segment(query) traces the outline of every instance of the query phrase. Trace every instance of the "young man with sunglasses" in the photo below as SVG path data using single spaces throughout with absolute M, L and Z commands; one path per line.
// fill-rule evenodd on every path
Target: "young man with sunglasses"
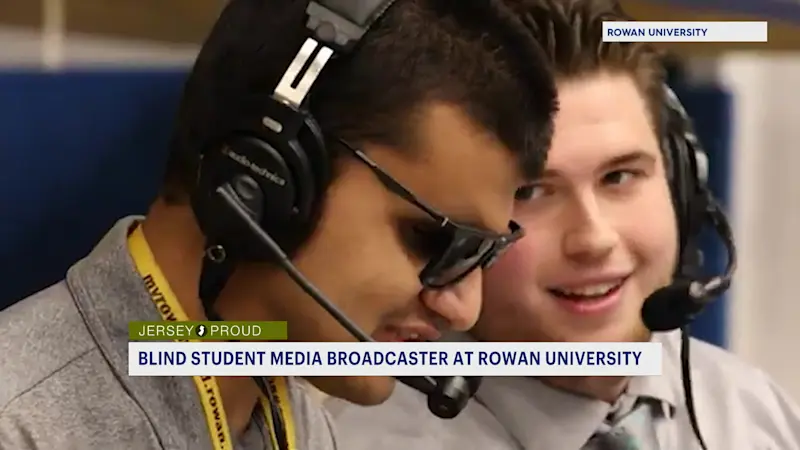
M 536 45 L 523 33 L 520 21 L 503 2 L 446 2 L 431 0 L 369 2 L 233 0 L 225 9 L 203 47 L 185 86 L 162 191 L 145 217 L 122 218 L 87 257 L 70 268 L 65 280 L 0 313 L 0 340 L 6 349 L 0 375 L 0 448 L 48 448 L 335 449 L 330 422 L 296 380 L 231 377 L 127 377 L 127 322 L 138 320 L 287 320 L 290 341 L 433 340 L 445 329 L 465 330 L 474 324 L 480 307 L 481 270 L 523 233 L 511 220 L 514 191 L 540 171 L 550 134 L 556 91 Z M 381 403 L 390 396 L 396 380 L 385 377 L 310 378 L 325 393 L 366 406 Z M 310 87 L 300 70 L 317 77 L 310 95 L 297 95 Z

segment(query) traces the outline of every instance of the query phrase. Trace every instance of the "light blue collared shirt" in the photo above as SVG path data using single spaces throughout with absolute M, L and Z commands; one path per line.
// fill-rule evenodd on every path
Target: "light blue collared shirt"
M 405 450 L 411 448 L 426 450 L 467 450 L 483 448 L 497 450 L 578 450 L 584 445 L 612 411 L 612 405 L 552 388 L 535 379 L 519 377 L 494 377 L 485 379 L 474 401 L 454 420 L 441 420 L 429 414 L 423 395 L 399 384 L 392 398 L 380 407 L 358 407 L 332 398 L 326 402 L 337 425 L 342 448 L 349 450 Z M 800 410 L 765 373 L 747 364 L 724 350 L 693 339 L 691 349 L 692 382 L 699 425 L 709 450 L 800 450 Z M 641 431 L 646 434 L 649 426 L 654 439 L 644 448 L 655 450 L 699 450 L 700 446 L 690 425 L 681 384 L 679 332 L 656 334 L 653 339 L 663 345 L 663 372 L 660 376 L 632 378 L 626 393 L 628 397 L 652 399 L 651 413 L 642 420 Z

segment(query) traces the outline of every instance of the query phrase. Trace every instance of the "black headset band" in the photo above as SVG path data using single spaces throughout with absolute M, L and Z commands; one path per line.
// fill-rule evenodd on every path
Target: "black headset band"
M 328 45 L 336 47 L 339 52 L 349 49 L 356 45 L 370 28 L 389 8 L 397 0 L 363 0 L 359 1 L 347 0 L 318 0 L 309 2 L 306 12 L 308 16 L 307 26 L 317 39 Z
M 675 128 L 664 131 L 679 134 L 678 138 L 682 140 L 687 146 L 687 150 L 693 153 L 689 155 L 694 157 L 694 167 L 698 181 L 703 185 L 707 184 L 709 173 L 709 165 L 707 156 L 695 132 L 692 120 L 685 108 L 675 93 L 668 85 L 664 84 L 664 101 L 670 115 L 672 116 L 670 125 Z
M 310 34 L 299 50 L 295 57 L 286 69 L 282 78 L 276 86 L 272 96 L 275 100 L 299 111 L 305 102 L 313 85 L 330 59 L 336 54 L 343 54 L 353 50 L 374 23 L 379 20 L 396 0 L 320 0 L 310 2 L 305 10 L 308 17 L 306 25 Z M 263 124 L 277 133 L 281 133 L 280 122 L 268 121 Z

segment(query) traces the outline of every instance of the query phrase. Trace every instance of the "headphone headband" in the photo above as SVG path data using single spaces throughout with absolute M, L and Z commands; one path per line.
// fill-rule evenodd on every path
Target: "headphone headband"
M 307 27 L 314 33 L 315 37 L 329 45 L 339 47 L 339 52 L 351 49 L 360 41 L 363 36 L 371 27 L 392 5 L 397 0 L 364 0 L 360 1 L 346 0 L 319 0 L 310 2 L 306 11 L 308 18 Z
M 274 90 L 273 97 L 276 101 L 287 105 L 295 110 L 300 110 L 311 88 L 334 53 L 345 53 L 351 51 L 361 40 L 370 27 L 385 13 L 395 0 L 322 0 L 309 2 L 306 11 L 308 18 L 306 26 L 313 35 L 307 38 Z M 267 117 L 263 124 L 277 133 L 281 132 L 281 124 Z

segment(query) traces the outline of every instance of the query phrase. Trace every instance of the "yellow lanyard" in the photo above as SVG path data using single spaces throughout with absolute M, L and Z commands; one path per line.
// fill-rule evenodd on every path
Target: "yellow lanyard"
M 157 308 L 165 321 L 188 321 L 189 319 L 180 305 L 156 262 L 143 234 L 141 227 L 137 225 L 129 237 L 129 249 L 135 264 L 146 285 Z M 233 450 L 234 447 L 216 378 L 212 376 L 195 376 L 194 379 L 203 407 L 212 442 L 215 450 Z M 282 418 L 286 441 L 290 450 L 296 450 L 295 433 L 286 380 L 281 377 L 267 379 L 267 387 L 272 390 L 276 411 Z M 280 449 L 272 414 L 273 406 L 264 396 L 260 396 L 260 402 L 265 416 L 273 447 L 276 450 Z

